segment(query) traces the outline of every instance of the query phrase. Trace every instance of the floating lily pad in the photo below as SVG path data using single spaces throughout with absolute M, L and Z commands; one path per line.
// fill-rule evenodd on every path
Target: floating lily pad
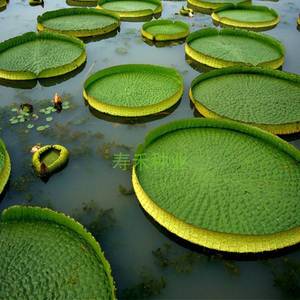
M 38 17 L 38 31 L 46 31 L 55 32 L 59 33 L 66 34 L 77 37 L 86 37 L 103 35 L 116 30 L 120 25 L 120 21 L 118 16 L 114 14 L 101 10 L 90 8 L 66 8 L 47 12 L 42 15 Z
M 133 21 L 141 19 L 142 20 L 146 18 L 151 18 L 155 16 L 160 15 L 162 11 L 162 5 L 160 0 L 100 0 L 98 3 L 98 8 L 104 9 L 107 11 L 115 13 L 119 15 L 122 20 L 129 20 L 127 21 L 133 20 Z
M 37 151 L 33 154 L 32 161 L 33 166 L 35 170 L 39 176 L 48 176 L 58 171 L 64 167 L 67 164 L 69 155 L 69 151 L 64 147 L 60 145 L 49 145 L 42 147 Z M 43 167 L 47 167 L 44 170 Z
M 5 9 L 7 5 L 7 1 L 5 0 L 0 0 L 0 11 L 1 11 Z
M 188 6 L 192 8 L 196 11 L 198 11 L 204 13 L 211 14 L 213 11 L 222 7 L 225 5 L 230 4 L 238 5 L 239 4 L 251 4 L 251 0 L 187 0 Z
M 298 132 L 300 131 L 300 76 L 295 74 L 286 73 L 281 71 L 252 67 L 231 67 L 212 71 L 198 76 L 192 83 L 190 94 L 191 99 L 194 103 L 197 110 L 203 115 L 210 118 L 225 118 L 235 120 L 257 126 L 277 134 L 284 134 Z
M 194 60 L 202 64 L 210 66 L 210 67 L 219 68 L 236 65 L 246 65 L 267 67 L 277 69 L 284 63 L 284 46 L 276 39 L 264 34 L 238 29 L 226 29 L 218 30 L 214 28 L 209 28 L 196 31 L 190 34 L 187 39 L 185 49 L 187 55 Z
M 180 21 L 164 20 L 156 20 L 145 23 L 142 27 L 141 34 L 146 38 L 153 41 L 165 41 L 182 39 L 187 37 L 189 33 L 189 28 L 188 24 L 185 23 Z
M 81 41 L 75 38 L 65 35 L 50 33 L 38 33 L 30 32 L 0 43 L 0 78 L 12 80 L 28 80 L 51 77 L 61 75 L 72 71 L 84 63 L 86 59 L 85 46 Z
M 153 130 L 147 135 L 144 144 L 140 145 L 135 156 L 143 155 L 144 159 L 133 167 L 133 186 L 141 205 L 157 222 L 176 235 L 193 243 L 213 249 L 224 251 L 244 253 L 254 253 L 275 250 L 300 243 L 300 151 L 281 139 L 272 134 L 254 127 L 231 121 L 198 118 L 176 121 Z
M 11 167 L 10 158 L 5 146 L 4 142 L 0 139 L 0 194 L 2 193 L 5 187 L 10 175 Z
M 88 78 L 84 85 L 84 96 L 90 106 L 99 111 L 113 115 L 132 117 L 150 115 L 164 110 L 174 105 L 181 97 L 183 93 L 183 81 L 182 77 L 175 69 L 154 65 L 142 65 L 122 65 L 109 68 L 99 71 Z
M 215 23 L 220 24 L 227 27 L 236 27 L 248 29 L 259 30 L 265 30 L 270 29 L 274 27 L 278 24 L 280 20 L 279 16 L 276 11 L 267 7 L 263 6 L 237 5 L 227 5 L 213 12 L 212 18 Z
M 97 6 L 97 4 L 98 0 L 66 0 L 66 3 L 71 6 L 75 6 L 92 7 Z
M 1 267 L 0 271 L 1 283 L 0 298 L 5 299 L 49 299 L 65 299 L 69 298 L 76 299 L 115 299 L 115 289 L 110 266 L 96 240 L 80 223 L 65 215 L 46 208 L 23 206 L 13 206 L 3 211 L 1 215 L 0 230 L 0 261 Z

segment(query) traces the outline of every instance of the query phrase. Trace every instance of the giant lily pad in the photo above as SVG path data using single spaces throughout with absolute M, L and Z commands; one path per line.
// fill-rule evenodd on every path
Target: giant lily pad
M 194 60 L 202 64 L 210 66 L 210 67 L 219 68 L 236 65 L 246 65 L 267 67 L 277 69 L 284 63 L 284 46 L 277 40 L 267 35 L 239 29 L 223 29 L 219 31 L 213 27 L 192 32 L 187 38 L 185 48 L 186 54 Z
M 66 0 L 66 3 L 71 6 L 78 6 L 89 7 L 93 7 L 97 6 L 97 4 L 98 0 Z
M 79 223 L 63 214 L 44 208 L 20 206 L 13 206 L 3 211 L 1 215 L 0 230 L 0 262 L 1 266 L 0 273 L 1 280 L 0 299 L 115 299 L 115 289 L 110 267 L 99 245 L 92 235 Z
M 99 71 L 88 78 L 84 85 L 84 96 L 90 106 L 99 111 L 112 115 L 128 117 L 132 117 L 150 115 L 167 109 L 174 105 L 181 97 L 183 93 L 183 80 L 181 75 L 174 69 L 155 65 L 122 65 L 109 68 Z
M 41 148 L 33 154 L 32 161 L 33 166 L 38 175 L 42 177 L 47 177 L 63 168 L 67 164 L 69 155 L 69 151 L 64 147 L 60 145 L 48 145 Z
M 252 67 L 231 67 L 218 70 L 215 70 L 199 76 L 193 81 L 190 91 L 190 97 L 198 111 L 204 116 L 212 118 L 226 118 L 254 125 L 270 131 L 277 134 L 284 134 L 298 132 L 300 131 L 300 76 L 295 74 L 286 73 L 281 71 Z
M 10 159 L 4 143 L 0 138 L 0 194 L 1 194 L 5 187 L 10 175 L 11 168 Z
M 81 41 L 75 38 L 64 35 L 53 33 L 42 33 L 38 34 L 33 32 L 29 32 L 20 36 L 18 36 L 0 43 L 0 78 L 12 80 L 28 80 L 42 78 L 52 77 L 64 74 L 74 70 L 84 63 L 86 59 L 85 46 Z
M 185 23 L 180 21 L 164 20 L 155 20 L 145 23 L 142 27 L 141 34 L 146 38 L 153 41 L 164 41 L 177 40 L 182 39 L 188 36 L 189 32 L 189 28 L 188 24 Z
M 279 22 L 280 18 L 276 11 L 267 7 L 263 6 L 236 5 L 235 5 L 227 5 L 213 12 L 212 17 L 215 23 L 220 24 L 224 26 L 235 27 L 257 30 L 263 30 L 270 29 L 276 26 Z
M 300 243 L 300 151 L 281 139 L 263 130 L 236 122 L 198 118 L 176 121 L 153 130 L 147 135 L 144 144 L 140 145 L 135 156 L 140 158 L 133 168 L 133 186 L 139 201 L 142 206 L 157 222 L 176 235 L 195 244 L 223 251 L 245 253 L 269 251 Z
M 160 0 L 100 0 L 98 3 L 98 8 L 104 9 L 111 12 L 118 14 L 122 20 L 136 20 L 138 21 L 139 19 L 143 20 L 146 18 L 150 18 L 150 19 L 154 16 L 160 15 L 162 11 L 162 5 Z
M 113 31 L 120 27 L 120 23 L 119 18 L 117 15 L 106 12 L 103 10 L 84 8 L 69 8 L 65 9 L 61 9 L 54 11 L 49 11 L 38 17 L 38 31 L 46 31 L 55 32 L 59 33 L 66 34 L 78 37 L 86 37 L 90 36 L 103 35 Z
M 5 0 L 0 0 L 0 11 L 1 11 L 5 9 L 7 5 L 7 1 Z
M 196 11 L 209 14 L 213 12 L 213 11 L 222 7 L 225 5 L 230 4 L 238 5 L 239 4 L 251 4 L 251 0 L 187 0 L 188 6 L 192 8 Z

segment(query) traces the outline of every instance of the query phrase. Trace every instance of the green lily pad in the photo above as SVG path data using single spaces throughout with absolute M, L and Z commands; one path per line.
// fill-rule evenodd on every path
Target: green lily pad
M 60 170 L 67 164 L 69 155 L 69 151 L 64 147 L 60 145 L 46 145 L 34 153 L 32 159 L 32 163 L 35 170 L 39 176 L 43 176 L 47 175 L 48 176 Z M 43 170 L 42 165 L 43 164 L 44 164 L 47 170 Z
M 4 142 L 0 139 L 0 194 L 2 193 L 5 187 L 10 175 L 11 167 L 10 158 L 5 146 Z
M 267 67 L 275 69 L 279 68 L 284 62 L 284 46 L 277 40 L 267 35 L 239 29 L 226 29 L 218 30 L 214 28 L 207 28 L 193 32 L 188 36 L 185 48 L 186 54 L 194 60 L 198 62 L 215 68 L 219 68 L 236 65 L 246 65 Z
M 84 97 L 93 108 L 99 111 L 113 115 L 133 117 L 131 116 L 144 116 L 160 112 L 172 106 L 181 98 L 183 91 L 183 81 L 182 77 L 175 69 L 154 65 L 144 65 L 122 65 L 109 68 L 99 71 L 88 78 L 84 85 Z
M 215 23 L 220 24 L 224 26 L 235 27 L 250 29 L 259 30 L 263 30 L 270 29 L 276 26 L 279 22 L 279 16 L 275 10 L 269 8 L 264 6 L 244 5 L 227 5 L 217 10 L 212 14 L 212 18 Z
M 51 122 L 53 119 L 53 117 L 47 117 L 46 120 L 47 122 Z
M 144 143 L 138 147 L 135 157 L 142 157 L 133 167 L 133 186 L 142 207 L 160 224 L 177 235 L 193 243 L 217 250 L 235 252 L 263 252 L 290 246 L 300 242 L 300 151 L 281 139 L 268 132 L 236 122 L 201 118 L 176 121 L 153 130 L 147 136 Z
M 190 92 L 190 96 L 198 111 L 204 116 L 212 118 L 225 118 L 251 124 L 270 131 L 277 134 L 284 134 L 298 132 L 300 131 L 300 76 L 295 74 L 286 73 L 281 71 L 250 67 L 233 67 L 212 71 L 199 76 L 193 81 Z
M 32 124 L 28 124 L 27 127 L 29 129 L 33 128 L 35 126 Z
M 66 8 L 47 12 L 42 15 L 38 17 L 38 31 L 47 31 L 67 34 L 72 36 L 81 37 L 86 37 L 90 36 L 103 35 L 113 31 L 120 27 L 120 21 L 118 16 L 114 14 L 106 12 L 103 10 L 84 8 Z
M 7 1 L 5 0 L 0 0 L 0 11 L 1 11 L 5 9 L 7 5 Z
M 164 20 L 160 19 L 162 20 L 156 20 L 145 23 L 142 27 L 141 34 L 146 38 L 150 40 L 157 41 L 165 41 L 182 39 L 188 36 L 189 32 L 189 25 L 186 23 L 180 21 Z
M 42 125 L 40 126 L 39 126 L 35 129 L 38 131 L 43 131 L 51 126 L 47 125 Z
M 188 6 L 188 7 L 192 8 L 196 11 L 198 11 L 204 13 L 211 14 L 213 11 L 222 7 L 225 5 L 232 4 L 236 5 L 241 4 L 251 4 L 251 0 L 187 0 Z
M 111 275 L 111 269 L 99 245 L 94 238 L 80 223 L 65 215 L 46 208 L 23 206 L 12 206 L 2 212 L 0 226 L 0 240 L 1 244 L 0 255 L 1 271 L 0 269 L 1 283 L 0 298 L 5 299 L 22 299 L 26 298 L 43 299 L 64 299 L 68 298 L 77 299 L 115 299 L 113 279 Z M 11 261 L 18 276 L 11 269 Z
M 18 109 L 16 108 L 12 108 L 11 111 L 14 112 L 18 112 Z
M 85 46 L 81 41 L 75 38 L 64 35 L 51 33 L 42 33 L 38 34 L 33 32 L 29 32 L 20 36 L 10 39 L 0 43 L 0 69 L 1 73 L 0 77 L 4 79 L 15 80 L 30 80 L 38 78 L 46 78 L 61 75 L 69 72 L 77 68 L 86 61 Z
M 137 20 L 141 19 L 142 20 L 149 17 L 150 18 L 157 15 L 161 14 L 162 10 L 162 5 L 160 0 L 100 0 L 98 3 L 98 8 L 106 10 L 106 11 L 115 13 L 120 16 L 121 20 Z

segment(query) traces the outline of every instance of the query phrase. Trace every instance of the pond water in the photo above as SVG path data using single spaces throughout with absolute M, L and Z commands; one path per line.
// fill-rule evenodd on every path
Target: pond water
M 99 241 L 111 265 L 117 288 L 118 299 L 300 299 L 300 247 L 274 254 L 270 257 L 229 257 L 192 247 L 167 234 L 144 213 L 132 191 L 130 172 L 113 167 L 113 155 L 121 152 L 133 156 L 136 146 L 143 141 L 144 136 L 150 129 L 173 120 L 195 116 L 187 94 L 191 82 L 199 73 L 188 64 L 185 58 L 183 45 L 160 47 L 147 45 L 142 39 L 139 32 L 142 23 L 133 23 L 123 22 L 119 33 L 114 37 L 87 43 L 87 64 L 68 79 L 60 82 L 45 81 L 35 84 L 16 87 L 0 85 L 1 111 L 0 134 L 7 146 L 12 162 L 12 172 L 8 187 L 0 202 L 0 210 L 14 204 L 25 204 L 46 206 L 73 216 L 88 227 Z M 172 112 L 159 114 L 156 119 L 146 119 L 134 124 L 124 124 L 123 120 L 112 118 L 92 112 L 85 103 L 82 96 L 83 83 L 89 74 L 106 67 L 127 63 L 144 63 L 157 64 L 174 67 L 183 74 L 185 83 L 185 93 L 180 103 Z M 282 41 L 286 47 L 286 61 L 282 70 L 296 73 L 300 73 L 300 33 L 297 29 L 296 21 L 300 8 L 300 1 L 291 1 L 281 0 L 277 2 L 269 1 L 252 1 L 256 4 L 264 4 L 277 10 L 281 16 L 281 23 L 274 29 L 266 32 Z M 26 1 L 16 0 L 10 2 L 6 10 L 0 13 L 0 41 L 30 31 L 35 31 L 37 16 L 45 11 L 68 6 L 63 0 L 45 0 L 45 7 L 30 7 Z M 63 171 L 52 176 L 48 182 L 44 182 L 35 176 L 32 169 L 30 148 L 37 143 L 48 144 L 61 144 L 67 147 L 71 153 L 69 164 Z M 189 22 L 193 31 L 208 26 L 212 26 L 210 16 L 198 14 L 193 18 L 186 18 L 175 14 L 181 7 L 183 2 L 163 2 L 164 8 L 163 17 L 169 17 Z M 13 110 L 23 103 L 31 103 L 39 118 L 29 122 L 10 124 L 9 120 L 17 113 Z M 64 101 L 69 101 L 69 108 L 58 114 L 43 110 L 49 106 L 55 93 L 62 95 Z M 286 139 L 300 149 L 300 135 L 293 135 Z

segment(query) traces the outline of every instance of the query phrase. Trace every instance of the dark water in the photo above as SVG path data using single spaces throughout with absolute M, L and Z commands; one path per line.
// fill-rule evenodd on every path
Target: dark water
M 74 216 L 87 226 L 100 242 L 111 264 L 120 299 L 300 299 L 300 249 L 291 249 L 286 253 L 276 253 L 277 258 L 231 258 L 209 253 L 200 249 L 193 249 L 166 234 L 144 214 L 131 190 L 130 172 L 114 168 L 112 162 L 113 154 L 121 152 L 133 155 L 135 147 L 140 143 L 148 130 L 157 126 L 179 118 L 193 117 L 193 109 L 189 103 L 187 93 L 191 80 L 199 74 L 186 63 L 182 45 L 160 48 L 152 47 L 144 43 L 138 31 L 142 23 L 122 23 L 121 32 L 115 37 L 87 44 L 88 64 L 73 77 L 60 83 L 46 81 L 27 88 L 0 86 L 1 112 L 0 133 L 6 144 L 12 160 L 12 173 L 8 188 L 0 204 L 0 210 L 14 204 L 26 204 L 47 206 Z M 137 124 L 122 124 L 120 120 L 112 119 L 93 114 L 85 104 L 82 95 L 82 84 L 89 74 L 106 67 L 126 63 L 150 63 L 176 67 L 185 77 L 185 94 L 177 108 L 170 115 L 161 115 L 159 120 L 150 120 Z M 277 9 L 281 16 L 280 26 L 267 32 L 282 41 L 286 47 L 286 62 L 283 69 L 290 72 L 300 73 L 299 51 L 300 47 L 300 34 L 297 30 L 296 22 L 300 7 L 300 0 L 288 1 L 282 0 L 278 2 L 268 1 L 254 1 Z M 11 1 L 7 9 L 0 13 L 0 41 L 28 31 L 34 31 L 36 26 L 36 17 L 44 11 L 67 6 L 63 0 L 46 0 L 45 7 L 30 7 L 25 0 Z M 49 144 L 59 143 L 67 147 L 71 153 L 70 162 L 63 171 L 55 175 L 45 184 L 32 173 L 30 148 L 36 143 Z M 191 19 L 174 15 L 180 8 L 183 2 L 164 2 L 164 16 L 184 20 L 190 23 L 193 31 L 212 24 L 209 16 L 199 14 Z M 10 110 L 25 102 L 33 104 L 35 111 L 39 116 L 38 120 L 11 125 L 9 119 L 16 114 Z M 44 115 L 38 111 L 51 105 L 51 99 L 56 92 L 70 102 L 70 108 L 59 114 Z M 289 141 L 300 148 L 300 136 L 291 136 Z M 47 124 L 51 127 L 43 131 L 37 131 L 35 127 Z M 27 129 L 27 124 L 34 124 L 35 128 Z M 53 121 L 45 121 L 50 115 Z

